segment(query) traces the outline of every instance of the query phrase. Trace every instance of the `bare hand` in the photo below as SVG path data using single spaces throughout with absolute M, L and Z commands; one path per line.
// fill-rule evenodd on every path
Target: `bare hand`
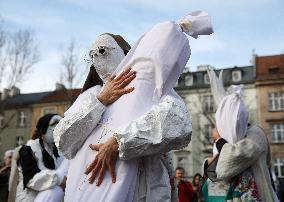
M 213 130 L 212 128 L 212 138 L 214 141 L 215 143 L 218 139 L 222 138 L 221 137 L 217 129 L 218 128 L 214 128 Z
M 136 72 L 131 70 L 131 68 L 127 68 L 127 69 L 123 71 L 120 75 L 116 77 L 115 75 L 111 76 L 108 80 L 104 86 L 102 91 L 101 91 L 97 97 L 100 102 L 106 106 L 109 105 L 113 103 L 121 97 L 122 95 L 127 94 L 133 91 L 135 87 L 131 87 L 127 88 L 126 87 L 136 76 Z
M 95 180 L 97 175 L 98 175 L 98 179 L 96 185 L 99 186 L 102 182 L 104 178 L 105 171 L 108 170 L 110 173 L 112 180 L 113 183 L 117 182 L 116 181 L 116 176 L 115 169 L 116 163 L 118 156 L 118 144 L 115 138 L 113 137 L 103 144 L 91 144 L 90 147 L 93 150 L 98 151 L 98 152 L 94 161 L 90 164 L 86 170 L 85 174 L 87 174 L 87 175 L 91 172 L 92 172 L 91 176 L 88 181 L 92 184 Z

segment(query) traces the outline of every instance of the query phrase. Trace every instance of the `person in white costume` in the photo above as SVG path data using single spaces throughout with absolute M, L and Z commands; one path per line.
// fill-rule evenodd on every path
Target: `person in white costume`
M 178 22 L 166 22 L 158 24 L 142 36 L 127 55 L 123 58 L 122 49 L 119 54 L 111 51 L 118 51 L 119 47 L 115 40 L 105 35 L 101 35 L 96 41 L 91 52 L 91 56 L 94 66 L 106 85 L 102 89 L 98 86 L 93 87 L 81 94 L 74 104 L 66 113 L 64 117 L 57 126 L 54 134 L 59 144 L 59 148 L 67 158 L 73 158 L 70 163 L 70 168 L 68 173 L 65 197 L 65 201 L 172 201 L 169 174 L 164 159 L 164 153 L 187 146 L 190 141 L 192 130 L 190 116 L 182 99 L 174 92 L 173 88 L 184 68 L 190 56 L 190 50 L 188 40 L 184 32 L 196 38 L 200 35 L 208 35 L 212 33 L 211 23 L 207 13 L 199 11 L 188 15 Z M 100 94 L 108 83 L 107 79 L 113 74 L 119 73 L 131 66 L 136 73 L 136 78 L 129 84 L 136 89 L 131 93 L 123 96 L 112 104 L 106 107 L 100 101 Z M 98 174 L 97 186 L 86 182 L 87 177 L 84 173 L 88 166 L 87 173 L 91 173 L 90 182 L 94 181 Z M 122 62 L 118 60 L 109 66 L 108 58 L 112 58 L 112 53 Z M 104 49 L 110 51 L 105 55 L 101 55 L 100 50 L 105 44 L 109 45 Z M 98 151 L 94 153 L 89 146 L 93 149 Z
M 40 118 L 37 124 L 35 133 L 30 141 L 19 149 L 18 154 L 18 160 L 19 164 L 17 167 L 19 172 L 19 177 L 15 201 L 24 202 L 32 201 L 39 202 L 59 202 L 63 199 L 65 182 L 69 165 L 69 161 L 67 160 L 58 152 L 53 139 L 53 132 L 54 128 L 61 118 L 59 115 L 53 114 L 47 114 Z
M 217 152 L 215 152 L 214 157 L 208 159 L 205 163 L 205 171 L 212 162 L 217 160 L 215 171 L 214 182 L 208 181 L 208 196 L 213 201 L 219 201 L 212 199 L 217 196 L 226 196 L 223 201 L 268 201 L 275 202 L 279 201 L 274 191 L 269 169 L 271 160 L 270 153 L 269 143 L 266 136 L 263 131 L 259 126 L 248 124 L 248 111 L 243 100 L 243 85 L 231 85 L 226 93 L 223 83 L 221 71 L 218 79 L 213 69 L 209 69 L 208 72 L 210 79 L 212 94 L 218 106 L 215 116 L 216 122 L 216 129 L 214 129 L 212 135 L 215 142 Z M 232 189 L 232 181 L 238 180 L 236 184 L 233 184 L 234 189 Z M 233 194 L 233 199 L 228 197 L 230 196 L 229 191 Z

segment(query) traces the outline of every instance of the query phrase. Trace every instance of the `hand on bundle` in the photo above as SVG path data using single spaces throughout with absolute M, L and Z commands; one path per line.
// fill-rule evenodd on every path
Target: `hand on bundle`
M 98 152 L 95 159 L 88 167 L 85 173 L 87 175 L 92 172 L 91 176 L 88 181 L 92 184 L 95 180 L 98 174 L 98 179 L 96 185 L 99 186 L 102 182 L 104 178 L 104 175 L 107 170 L 109 171 L 112 179 L 112 182 L 115 183 L 116 181 L 116 176 L 115 169 L 116 163 L 118 156 L 118 144 L 115 138 L 113 137 L 103 144 L 91 144 L 90 147 L 93 150 L 98 151 Z
M 134 89 L 134 87 L 130 87 L 126 88 L 126 87 L 129 83 L 133 81 L 133 80 L 136 76 L 136 72 L 131 69 L 132 68 L 127 68 L 127 69 L 123 71 L 120 75 L 116 77 L 115 75 L 111 76 L 108 80 L 104 86 L 102 90 L 97 97 L 100 102 L 106 106 L 112 104 L 122 96 L 125 94 L 131 93 Z

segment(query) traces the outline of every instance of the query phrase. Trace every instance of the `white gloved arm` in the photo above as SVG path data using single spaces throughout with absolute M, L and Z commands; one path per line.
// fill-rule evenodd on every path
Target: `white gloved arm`
M 38 191 L 41 191 L 49 189 L 55 186 L 56 185 L 60 185 L 61 181 L 59 180 L 61 180 L 57 175 L 56 171 L 54 170 L 43 170 L 38 173 L 34 175 L 32 179 L 30 179 L 27 185 L 28 188 Z

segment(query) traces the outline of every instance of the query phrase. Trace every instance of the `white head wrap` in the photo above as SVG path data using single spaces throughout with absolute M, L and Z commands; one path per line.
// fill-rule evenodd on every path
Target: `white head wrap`
M 211 89 L 213 96 L 215 101 L 218 106 L 215 116 L 216 123 L 216 127 L 221 137 L 227 141 L 232 144 L 244 138 L 247 130 L 248 122 L 248 111 L 244 103 L 243 98 L 243 85 L 233 85 L 229 87 L 227 94 L 226 93 L 223 85 L 222 74 L 222 70 L 220 73 L 218 78 L 215 73 L 213 69 L 208 69 L 208 74 L 210 79 Z M 213 152 L 214 154 L 218 153 L 214 144 Z
M 217 129 L 221 137 L 227 141 L 232 144 L 244 138 L 247 130 L 248 120 L 248 111 L 246 107 L 242 98 L 243 96 L 243 85 L 232 85 L 228 90 L 229 94 L 223 98 L 221 102 L 218 106 L 215 116 Z

